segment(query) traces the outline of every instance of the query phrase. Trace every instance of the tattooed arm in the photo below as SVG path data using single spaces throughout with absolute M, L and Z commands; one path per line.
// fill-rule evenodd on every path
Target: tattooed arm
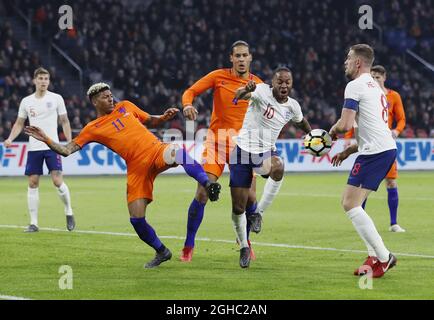
M 303 119 L 303 120 L 297 123 L 296 121 L 294 124 L 297 128 L 298 128 L 302 130 L 307 134 L 308 133 L 312 130 L 310 125 L 308 121 L 304 118 Z
M 72 141 L 65 145 L 58 143 L 54 142 L 47 136 L 43 130 L 37 127 L 33 126 L 27 126 L 24 130 L 25 133 L 30 136 L 47 144 L 48 147 L 55 152 L 65 157 L 81 149 L 79 145 Z

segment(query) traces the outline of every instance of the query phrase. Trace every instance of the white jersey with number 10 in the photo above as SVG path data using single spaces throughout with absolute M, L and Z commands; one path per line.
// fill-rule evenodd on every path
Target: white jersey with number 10
M 249 102 L 249 106 L 244 119 L 243 125 L 236 139 L 237 145 L 242 149 L 253 154 L 258 154 L 267 152 L 272 150 L 283 127 L 291 120 L 298 122 L 303 121 L 303 115 L 299 103 L 295 100 L 289 97 L 285 103 L 280 103 L 274 98 L 271 87 L 266 84 L 257 84 L 255 91 L 251 93 L 251 97 Z

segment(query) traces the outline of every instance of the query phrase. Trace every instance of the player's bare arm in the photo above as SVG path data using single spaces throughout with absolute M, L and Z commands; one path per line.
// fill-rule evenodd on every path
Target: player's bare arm
M 340 166 L 344 160 L 348 158 L 351 154 L 358 152 L 358 146 L 357 144 L 353 144 L 349 146 L 345 149 L 345 150 L 337 154 L 332 158 L 331 162 L 333 166 Z
M 174 107 L 171 107 L 165 111 L 163 115 L 157 116 L 151 116 L 144 124 L 148 127 L 153 128 L 158 127 L 163 123 L 168 121 L 174 118 L 175 116 L 179 111 L 179 109 Z
M 294 123 L 295 126 L 300 129 L 304 131 L 306 134 L 310 132 L 312 129 L 307 119 L 303 118 L 303 120 L 297 123 Z
M 252 80 L 250 80 L 244 87 L 240 87 L 238 90 L 237 88 L 234 99 L 236 101 L 240 99 L 247 100 L 249 100 L 251 97 L 251 92 L 255 91 L 256 87 L 256 83 Z
M 329 134 L 330 134 L 333 140 L 337 140 L 337 134 L 344 133 L 351 129 L 353 126 L 355 119 L 356 115 L 356 111 L 347 108 L 343 108 L 342 111 L 340 119 L 337 122 L 330 130 Z
M 69 142 L 72 140 L 72 133 L 70 123 L 67 114 L 64 114 L 59 116 L 59 121 L 62 126 L 63 132 L 66 138 L 66 141 Z
M 24 132 L 28 135 L 47 144 L 48 147 L 55 152 L 65 157 L 81 149 L 79 145 L 72 141 L 65 145 L 58 143 L 54 142 L 47 136 L 43 130 L 37 127 L 33 126 L 25 126 Z
M 25 119 L 20 117 L 17 117 L 17 119 L 13 126 L 9 136 L 4 142 L 5 147 L 10 147 L 10 144 L 11 146 L 13 140 L 20 134 L 24 127 L 25 123 Z

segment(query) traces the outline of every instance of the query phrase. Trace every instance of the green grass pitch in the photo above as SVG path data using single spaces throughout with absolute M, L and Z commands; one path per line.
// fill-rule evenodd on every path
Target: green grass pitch
M 204 221 L 199 232 L 193 262 L 186 264 L 178 261 L 186 227 L 187 209 L 195 191 L 196 183 L 187 176 L 160 176 L 156 179 L 154 193 L 155 201 L 148 207 L 147 218 L 173 253 L 172 260 L 155 269 L 147 270 L 142 266 L 155 255 L 153 250 L 139 240 L 129 222 L 125 198 L 126 177 L 65 177 L 71 191 L 77 226 L 75 232 L 66 232 L 63 207 L 48 177 L 42 178 L 40 188 L 39 233 L 25 234 L 20 226 L 28 225 L 26 193 L 27 189 L 27 178 L 0 178 L 0 297 L 10 296 L 34 299 L 321 299 L 434 299 L 434 172 L 401 172 L 398 182 L 400 198 L 399 222 L 408 232 L 399 234 L 388 232 L 389 215 L 384 184 L 369 199 L 367 208 L 388 248 L 398 256 L 398 265 L 382 278 L 373 280 L 371 289 L 360 289 L 359 278 L 352 275 L 353 270 L 365 259 L 364 246 L 340 206 L 340 199 L 348 174 L 286 174 L 280 194 L 265 215 L 262 233 L 250 235 L 257 258 L 248 269 L 241 269 L 238 264 L 239 255 L 231 220 L 230 196 L 227 175 L 221 178 L 223 188 L 220 201 L 207 204 Z M 72 289 L 60 290 L 59 284 L 61 265 L 71 266 L 73 274 Z M 259 199 L 265 180 L 259 177 L 257 189 Z

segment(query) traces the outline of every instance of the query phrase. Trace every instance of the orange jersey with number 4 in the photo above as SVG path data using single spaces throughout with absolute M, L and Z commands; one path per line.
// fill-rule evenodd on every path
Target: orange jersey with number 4
M 224 169 L 226 163 L 229 159 L 229 155 L 234 145 L 232 137 L 238 133 L 242 126 L 249 103 L 245 100 L 240 100 L 235 104 L 233 100 L 237 89 L 247 84 L 250 79 L 258 83 L 263 83 L 256 75 L 249 74 L 248 80 L 239 77 L 234 74 L 232 69 L 218 69 L 208 74 L 200 79 L 184 92 L 182 99 L 183 106 L 192 105 L 194 98 L 209 89 L 213 89 L 213 109 L 209 129 L 205 143 L 202 158 L 203 167 L 206 172 L 214 175 L 220 177 Z
M 233 101 L 235 95 L 235 91 L 239 88 L 246 85 L 249 80 L 253 80 L 257 83 L 262 83 L 262 79 L 250 73 L 248 79 L 243 79 L 235 75 L 231 69 L 218 69 L 208 74 L 200 79 L 184 92 L 182 99 L 183 106 L 192 105 L 194 98 L 209 89 L 213 89 L 213 111 L 209 128 L 215 132 L 219 129 L 234 129 L 238 131 L 241 129 L 246 111 L 248 107 L 248 102 L 240 99 L 236 105 Z

